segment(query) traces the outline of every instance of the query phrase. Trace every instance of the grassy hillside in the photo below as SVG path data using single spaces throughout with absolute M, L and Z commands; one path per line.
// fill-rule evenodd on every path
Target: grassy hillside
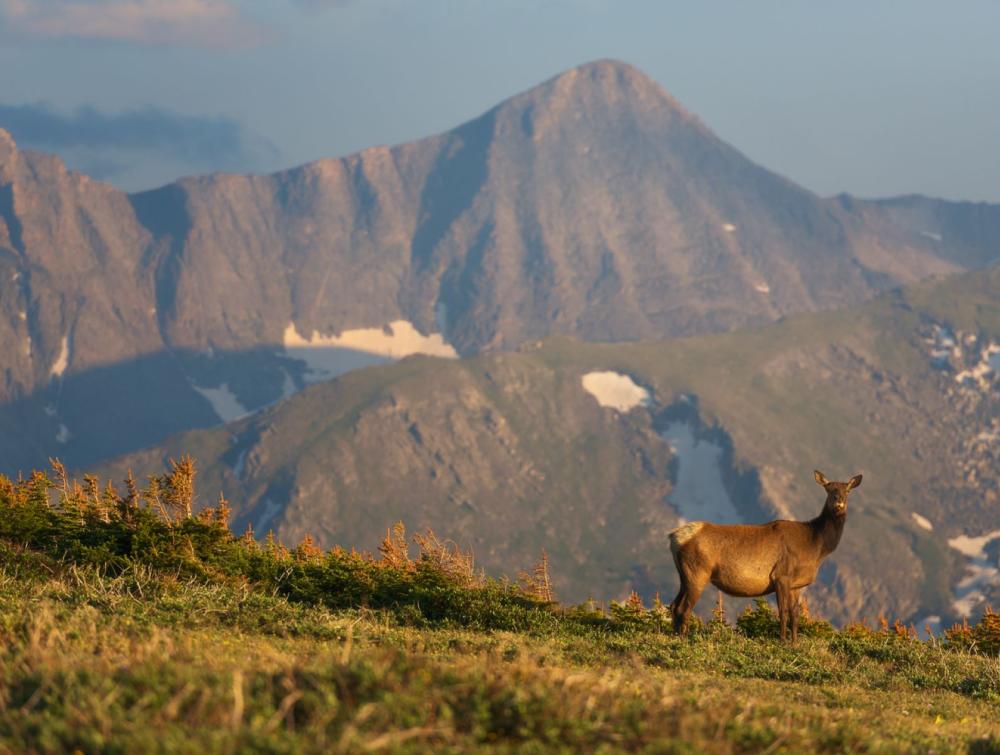
M 0 481 L 0 750 L 42 752 L 427 751 L 649 750 L 687 752 L 957 750 L 992 752 L 1000 748 L 1000 623 L 993 614 L 975 628 L 953 630 L 942 642 L 920 643 L 903 627 L 872 629 L 857 625 L 839 633 L 823 622 L 806 622 L 806 636 L 795 646 L 778 643 L 773 613 L 761 608 L 742 617 L 736 627 L 714 621 L 683 640 L 670 635 L 667 612 L 629 603 L 572 608 L 544 600 L 544 573 L 536 571 L 519 587 L 478 576 L 464 554 L 425 535 L 414 560 L 401 530 L 388 536 L 378 558 L 340 550 L 323 553 L 308 541 L 292 551 L 233 537 L 224 526 L 225 503 L 195 518 L 187 514 L 192 492 L 190 468 L 182 466 L 141 492 L 59 482 L 55 492 L 41 475 L 21 484 Z
M 237 501 L 234 521 L 293 544 L 309 533 L 324 547 L 347 541 L 372 550 L 388 525 L 400 518 L 421 529 L 428 526 L 476 551 L 480 564 L 498 575 L 511 563 L 530 563 L 544 546 L 549 551 L 559 594 L 575 601 L 594 593 L 622 597 L 635 588 L 650 599 L 655 592 L 672 593 L 675 577 L 664 537 L 678 518 L 664 500 L 672 479 L 670 446 L 656 433 L 668 411 L 684 396 L 695 396 L 705 432 L 719 429 L 732 443 L 728 482 L 747 481 L 736 497 L 749 516 L 812 517 L 821 509 L 822 493 L 811 480 L 814 467 L 834 477 L 864 472 L 865 484 L 854 497 L 844 540 L 810 593 L 821 614 L 840 623 L 883 612 L 910 618 L 952 612 L 952 587 L 962 575 L 962 561 L 946 540 L 960 534 L 979 535 L 999 528 L 1000 489 L 997 443 L 976 441 L 996 431 L 1000 405 L 995 381 L 988 388 L 959 386 L 954 375 L 978 360 L 985 345 L 1000 338 L 1000 269 L 897 291 L 854 310 L 793 317 L 764 328 L 709 337 L 650 343 L 595 344 L 566 339 L 548 340 L 514 354 L 493 354 L 457 361 L 418 358 L 362 371 L 316 386 L 256 416 L 215 430 L 187 433 L 159 447 L 118 460 L 103 471 L 119 479 L 130 468 L 140 475 L 160 472 L 167 459 L 191 452 L 202 462 L 206 486 Z M 622 414 L 602 407 L 581 387 L 581 376 L 592 370 L 619 370 L 651 390 L 655 406 Z M 946 365 L 934 364 L 928 340 L 940 325 L 974 340 Z M 914 512 L 932 522 L 933 532 L 917 525 Z

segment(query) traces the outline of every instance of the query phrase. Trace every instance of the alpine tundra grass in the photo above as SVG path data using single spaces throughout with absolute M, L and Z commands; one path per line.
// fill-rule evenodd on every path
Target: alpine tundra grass
M 183 461 L 142 490 L 130 482 L 124 495 L 91 479 L 78 486 L 58 473 L 56 487 L 41 473 L 19 483 L 0 479 L 0 751 L 22 752 L 451 751 L 674 751 L 678 752 L 835 751 L 996 751 L 1000 746 L 1000 624 L 996 613 L 927 643 L 901 624 L 853 625 L 841 630 L 803 616 L 798 645 L 779 643 L 776 614 L 763 601 L 730 626 L 720 613 L 704 625 L 692 619 L 688 638 L 677 638 L 661 601 L 647 609 L 636 594 L 621 603 L 564 606 L 554 602 L 545 563 L 524 573 L 522 585 L 477 574 L 471 555 L 427 532 L 416 539 L 416 554 L 401 525 L 389 531 L 378 556 L 336 549 L 323 553 L 307 542 L 293 549 L 229 533 L 225 503 L 190 517 L 194 464 Z

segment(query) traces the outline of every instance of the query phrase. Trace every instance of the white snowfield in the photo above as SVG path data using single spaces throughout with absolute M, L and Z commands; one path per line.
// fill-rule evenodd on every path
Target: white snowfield
M 959 372 L 954 376 L 957 383 L 968 385 L 975 385 L 985 390 L 989 387 L 989 376 L 995 373 L 1000 366 L 1000 344 L 990 343 L 981 353 L 980 361 L 972 367 Z
M 253 524 L 254 532 L 259 534 L 263 534 L 271 529 L 270 526 L 277 515 L 283 511 L 283 506 L 273 501 L 269 498 L 263 499 L 263 511 L 259 512 L 256 519 Z
M 62 377 L 69 365 L 70 351 L 69 339 L 68 335 L 64 335 L 61 342 L 61 349 L 56 361 L 51 368 L 50 377 L 55 378 Z
M 725 488 L 720 467 L 722 448 L 709 440 L 697 439 L 690 422 L 671 422 L 661 434 L 670 445 L 678 460 L 678 472 L 674 487 L 667 497 L 668 503 L 675 507 L 684 521 L 710 521 L 716 523 L 740 523 L 744 522 Z
M 938 615 L 927 615 L 915 621 L 914 624 L 916 626 L 920 639 L 925 640 L 932 639 L 940 634 L 942 627 L 942 618 Z
M 687 422 L 671 422 L 661 434 L 678 460 L 677 480 L 666 501 L 679 512 L 682 521 L 705 520 L 720 523 L 739 523 L 744 521 L 725 488 L 720 467 L 722 447 L 708 440 L 696 439 L 693 427 Z M 652 401 L 649 391 L 636 384 L 629 376 L 614 371 L 594 371 L 581 376 L 583 388 L 595 398 L 600 406 L 624 413 L 636 408 L 650 406 Z M 681 396 L 682 400 L 690 401 L 689 397 Z
M 915 512 L 911 512 L 911 515 L 916 524 L 922 528 L 928 531 L 933 531 L 933 526 L 931 522 L 926 518 L 919 514 Z
M 966 575 L 957 585 L 953 604 L 956 611 L 960 616 L 969 617 L 977 606 L 984 601 L 984 592 L 985 588 L 1000 581 L 1000 566 L 995 559 L 992 563 L 987 553 L 987 547 L 995 540 L 1000 539 L 1000 529 L 977 537 L 962 535 L 948 540 L 949 545 L 970 559 L 966 569 Z
M 446 337 L 448 321 L 448 310 L 447 306 L 444 302 L 440 301 L 435 304 L 435 320 L 439 331 L 443 337 Z
M 611 371 L 599 371 L 585 374 L 581 380 L 583 388 L 595 398 L 600 406 L 613 409 L 619 412 L 627 412 L 639 406 L 647 406 L 652 402 L 649 392 L 635 383 L 629 376 Z
M 229 389 L 228 384 L 224 382 L 217 388 L 203 388 L 196 385 L 191 385 L 195 390 L 209 401 L 220 420 L 225 423 L 244 417 L 252 412 L 242 405 L 233 392 Z
M 394 361 L 413 354 L 422 354 L 447 358 L 458 358 L 457 352 L 438 332 L 424 336 L 408 320 L 396 320 L 383 327 L 366 328 L 346 330 L 340 335 L 324 335 L 315 329 L 308 339 L 299 333 L 294 323 L 289 323 L 283 334 L 283 343 L 286 353 L 291 357 L 305 362 L 308 368 L 305 378 L 307 382 L 316 382 L 334 377 L 362 367 Z
M 942 367 L 952 357 L 958 359 L 962 358 L 962 349 L 955 334 L 946 326 L 934 323 L 932 335 L 924 339 L 929 347 L 929 354 L 932 362 Z
M 72 435 L 68 428 L 64 423 L 60 423 L 55 438 L 58 443 L 63 444 L 67 443 L 72 437 Z

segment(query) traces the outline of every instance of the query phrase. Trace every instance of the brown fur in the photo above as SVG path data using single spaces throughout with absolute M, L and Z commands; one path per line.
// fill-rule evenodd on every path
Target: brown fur
M 690 522 L 670 533 L 670 547 L 680 577 L 681 587 L 671 606 L 676 630 L 680 634 L 686 634 L 688 616 L 709 582 L 730 596 L 755 597 L 776 592 L 782 640 L 786 639 L 786 629 L 790 618 L 792 641 L 797 639 L 799 616 L 799 592 L 814 581 L 821 561 L 837 547 L 845 525 L 848 493 L 861 484 L 862 476 L 857 475 L 847 482 L 830 482 L 817 470 L 814 478 L 828 493 L 822 513 L 814 519 L 806 522 L 779 520 L 759 525 L 720 525 L 707 522 Z

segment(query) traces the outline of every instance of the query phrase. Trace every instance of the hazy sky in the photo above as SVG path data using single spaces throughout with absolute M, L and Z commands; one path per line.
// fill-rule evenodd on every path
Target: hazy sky
M 323 157 L 344 155 L 374 144 L 397 143 L 451 128 L 506 98 L 575 65 L 607 56 L 630 62 L 648 73 L 719 134 L 754 160 L 824 195 L 844 191 L 865 197 L 915 192 L 952 198 L 1000 201 L 1000 3 L 990 0 L 949 3 L 929 0 L 811 2 L 618 0 L 0 0 L 0 125 L 11 130 L 21 145 L 60 153 L 74 166 L 130 189 L 150 187 L 182 175 L 216 170 L 269 171 Z

